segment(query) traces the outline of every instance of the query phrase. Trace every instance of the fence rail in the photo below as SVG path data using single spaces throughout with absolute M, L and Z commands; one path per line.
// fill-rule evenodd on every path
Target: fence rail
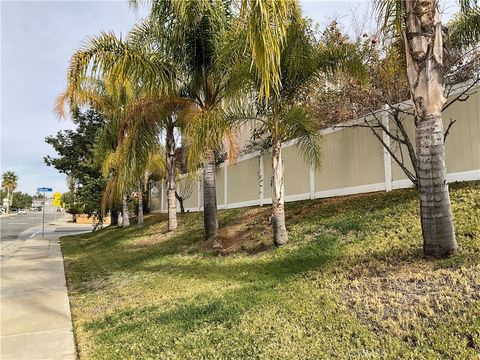
M 285 170 L 285 201 L 292 201 L 380 191 L 411 187 L 411 182 L 368 128 L 331 127 L 321 131 L 323 152 L 322 163 L 316 168 L 308 164 L 295 148 L 295 141 L 286 142 L 282 148 Z M 457 120 L 446 140 L 446 156 L 447 178 L 449 182 L 480 180 L 480 92 L 478 86 L 466 101 L 455 103 L 443 112 L 444 127 L 452 120 Z M 216 169 L 217 203 L 219 209 L 271 204 L 271 153 L 255 151 L 239 158 L 235 164 L 223 163 Z M 163 212 L 167 210 L 165 184 L 161 181 L 151 189 L 150 200 L 150 209 L 155 212 Z M 201 175 L 197 177 L 190 197 L 184 201 L 186 211 L 202 211 L 203 207 Z M 406 119 L 404 123 L 408 134 L 413 140 L 414 124 L 412 117 Z M 384 124 L 388 126 L 391 122 L 385 110 L 382 114 Z M 364 118 L 352 120 L 350 124 L 363 122 Z M 192 181 L 187 177 L 182 177 L 178 182 Z M 389 138 L 384 131 L 383 140 L 388 142 Z M 407 162 L 407 167 L 411 168 L 411 164 Z M 402 104 L 408 106 L 409 102 Z

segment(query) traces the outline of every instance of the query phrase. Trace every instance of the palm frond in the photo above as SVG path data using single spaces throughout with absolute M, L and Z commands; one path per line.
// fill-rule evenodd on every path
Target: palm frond
M 480 40 L 480 7 L 476 6 L 472 6 L 463 11 L 459 12 L 448 25 L 450 41 L 462 47 L 477 46 Z
M 282 115 L 282 134 L 283 142 L 297 138 L 296 145 L 306 161 L 313 165 L 318 166 L 321 162 L 322 153 L 321 144 L 321 134 L 317 122 L 311 112 L 307 108 L 297 105 L 289 108 Z
M 242 0 L 242 16 L 245 18 L 247 30 L 247 46 L 249 47 L 252 57 L 252 66 L 254 66 L 260 80 L 260 97 L 268 100 L 272 91 L 279 92 L 281 86 L 280 65 L 281 57 L 280 52 L 286 37 L 288 24 L 292 18 L 298 18 L 300 15 L 300 9 L 296 0 Z
M 89 75 L 95 77 L 125 78 L 129 77 L 143 80 L 151 89 L 169 89 L 175 84 L 176 72 L 175 67 L 160 54 L 156 52 L 152 52 L 146 47 L 139 44 L 118 38 L 112 33 L 104 33 L 99 36 L 88 39 L 80 50 L 75 53 L 71 58 L 67 78 L 68 83 L 73 87 L 77 87 L 85 76 Z
M 179 114 L 179 118 L 187 118 L 189 119 L 184 128 L 183 134 L 185 142 L 188 146 L 187 162 L 190 167 L 189 171 L 195 171 L 200 163 L 204 162 L 204 155 L 206 150 L 212 150 L 217 151 L 222 147 L 225 137 L 230 133 L 231 129 L 230 125 L 224 115 L 223 109 L 218 108 L 209 110 L 197 109 L 190 109 Z
M 377 13 L 377 17 L 380 23 L 382 23 L 382 29 L 386 34 L 394 32 L 401 34 L 404 27 L 404 23 L 403 18 L 405 14 L 405 0 L 374 0 L 375 13 Z

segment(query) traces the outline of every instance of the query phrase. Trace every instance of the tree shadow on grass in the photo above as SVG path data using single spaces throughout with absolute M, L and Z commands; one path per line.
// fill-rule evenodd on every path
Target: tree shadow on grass
M 164 274 L 178 274 L 203 281 L 213 281 L 250 282 L 259 280 L 263 282 L 279 281 L 287 277 L 311 270 L 323 265 L 331 259 L 340 255 L 337 246 L 337 238 L 330 236 L 322 236 L 311 242 L 293 249 L 278 249 L 275 254 L 268 254 L 262 258 L 258 258 L 254 261 L 235 261 L 228 258 L 208 255 L 200 256 L 184 257 L 184 261 L 164 261 L 166 257 L 180 254 L 184 250 L 188 249 L 199 240 L 199 235 L 196 229 L 172 235 L 169 239 L 150 247 L 137 247 L 129 245 L 113 252 L 111 246 L 96 249 L 94 253 L 89 253 L 87 249 L 82 249 L 81 258 L 76 258 L 67 254 L 66 258 L 69 269 L 68 276 L 80 276 L 81 282 L 76 281 L 76 291 L 80 293 L 87 293 L 92 290 L 89 285 L 90 280 L 106 278 L 118 272 L 126 272 L 131 273 L 144 272 Z
M 70 271 L 84 272 L 81 277 L 83 282 L 106 277 L 118 271 L 135 273 L 140 271 L 166 273 L 180 272 L 197 279 L 249 281 L 259 275 L 269 278 L 280 278 L 289 273 L 301 272 L 313 266 L 316 259 L 310 255 L 327 251 L 322 244 L 331 237 L 337 243 L 336 247 L 347 245 L 344 241 L 352 231 L 354 235 L 348 240 L 358 243 L 365 241 L 365 232 L 369 231 L 372 221 L 381 222 L 380 232 L 386 231 L 388 227 L 394 227 L 398 225 L 394 220 L 384 225 L 384 219 L 413 209 L 411 202 L 415 198 L 414 190 L 402 190 L 395 194 L 388 194 L 387 202 L 383 193 L 363 195 L 349 201 L 318 200 L 314 202 L 298 202 L 288 204 L 290 216 L 288 227 L 292 234 L 290 244 L 284 249 L 260 253 L 258 258 L 253 261 L 234 266 L 232 262 L 219 260 L 216 252 L 202 249 L 203 231 L 200 213 L 181 215 L 179 229 L 168 234 L 166 230 L 166 218 L 164 214 L 147 219 L 146 226 L 139 231 L 134 224 L 126 229 L 105 229 L 100 232 L 66 238 L 61 242 L 66 251 L 67 265 Z M 220 223 L 227 226 L 240 221 L 248 224 L 247 228 L 240 231 L 241 236 L 248 236 L 248 232 L 261 232 L 265 230 L 265 224 L 259 224 L 259 220 L 268 214 L 267 208 L 252 211 L 248 209 L 229 210 L 220 212 Z M 378 249 L 373 242 L 366 242 L 365 256 L 359 253 L 357 262 L 367 261 L 373 257 L 383 258 L 383 261 L 394 262 L 399 261 L 401 257 L 411 261 L 421 257 L 419 251 L 421 244 L 408 248 L 409 253 L 403 254 L 403 248 Z M 196 254 L 180 262 L 163 261 L 166 256 Z M 274 257 L 281 266 L 268 265 L 265 257 Z M 149 244 L 141 239 L 149 237 L 156 239 Z M 90 291 L 87 285 L 84 291 Z
M 207 325 L 218 325 L 229 327 L 239 322 L 243 314 L 255 308 L 260 308 L 269 304 L 275 305 L 283 295 L 281 287 L 297 276 L 313 271 L 319 271 L 326 267 L 332 260 L 340 258 L 342 254 L 338 251 L 336 239 L 332 237 L 318 239 L 318 246 L 304 246 L 293 251 L 282 253 L 275 257 L 252 263 L 225 261 L 215 262 L 211 261 L 195 262 L 184 264 L 147 264 L 135 267 L 135 271 L 150 272 L 159 272 L 163 274 L 181 274 L 181 278 L 190 278 L 202 282 L 214 282 L 220 288 L 224 282 L 236 283 L 235 289 L 229 288 L 220 293 L 208 291 L 179 303 L 172 308 L 164 310 L 162 306 L 149 305 L 117 311 L 85 325 L 86 331 L 94 331 L 102 333 L 114 333 L 116 337 L 126 335 L 130 332 L 138 331 L 148 333 L 148 328 L 152 326 L 160 326 L 167 327 L 172 336 L 183 336 L 190 332 L 194 332 Z
M 202 295 L 181 303 L 166 311 L 159 306 L 153 305 L 122 310 L 105 316 L 98 320 L 85 324 L 85 330 L 104 331 L 112 331 L 117 336 L 151 326 L 165 326 L 175 331 L 175 337 L 183 336 L 188 332 L 192 332 L 206 325 L 221 324 L 228 326 L 238 321 L 243 314 L 255 307 L 260 307 L 273 300 L 273 295 L 270 288 L 260 287 L 253 285 L 246 285 L 240 288 L 225 291 L 221 296 L 214 297 Z
M 88 284 L 80 291 L 85 292 L 91 291 L 88 285 L 89 280 L 105 278 L 117 272 L 138 272 L 181 273 L 193 278 L 215 280 L 249 281 L 259 276 L 269 279 L 277 279 L 314 268 L 322 254 L 332 255 L 332 244 L 338 249 L 338 242 L 342 242 L 342 236 L 351 231 L 360 232 L 369 222 L 368 215 L 358 219 L 357 213 L 364 213 L 363 209 L 351 214 L 348 221 L 343 221 L 338 215 L 342 210 L 335 204 L 322 204 L 303 216 L 293 216 L 289 223 L 289 228 L 293 229 L 290 246 L 280 250 L 275 250 L 275 254 L 265 251 L 266 257 L 274 257 L 275 261 L 267 261 L 261 257 L 253 261 L 234 265 L 228 261 L 220 261 L 214 251 L 200 252 L 199 245 L 203 240 L 203 231 L 200 220 L 201 214 L 186 214 L 180 217 L 180 223 L 185 222 L 185 226 L 180 225 L 178 231 L 166 233 L 166 216 L 148 218 L 145 228 L 139 230 L 133 225 L 125 229 L 105 229 L 100 232 L 71 238 L 73 242 L 69 248 L 69 238 L 62 242 L 66 249 L 70 271 L 82 271 L 81 281 Z M 259 220 L 268 213 L 268 209 L 259 209 L 252 212 L 243 208 L 220 213 L 221 222 L 224 226 L 238 221 L 239 217 L 246 223 L 251 222 L 248 229 L 240 230 L 241 236 L 248 236 L 247 232 L 264 231 L 265 224 L 255 227 Z M 181 262 L 163 261 L 164 257 L 175 255 L 184 255 L 194 253 L 196 257 L 187 257 Z M 306 205 L 297 203 L 290 205 L 299 211 Z M 143 238 L 149 236 L 158 240 L 147 244 Z M 333 232 L 325 232 L 325 223 Z M 357 204 L 351 204 L 347 207 L 356 208 Z M 245 218 L 245 212 L 253 215 Z M 364 201 L 362 197 L 354 203 Z M 309 242 L 301 241 L 307 237 Z M 326 215 L 322 210 L 327 208 Z
M 237 261 L 226 258 L 208 260 L 200 258 L 193 258 L 183 262 L 163 262 L 150 258 L 138 266 L 138 271 L 178 274 L 203 281 L 220 281 L 243 282 L 260 281 L 264 283 L 282 281 L 289 277 L 325 266 L 328 262 L 341 256 L 341 251 L 337 244 L 337 238 L 329 236 L 319 237 L 311 243 L 302 246 L 295 249 L 279 249 L 275 254 L 257 258 L 253 261 Z

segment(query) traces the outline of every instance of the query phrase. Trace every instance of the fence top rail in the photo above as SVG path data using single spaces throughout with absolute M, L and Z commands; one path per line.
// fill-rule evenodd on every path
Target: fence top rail
M 388 105 L 386 103 L 383 108 L 379 109 L 372 114 L 367 114 L 341 124 L 341 126 L 337 125 L 331 126 L 320 130 L 321 135 L 325 135 L 339 131 L 344 130 L 350 126 L 360 124 L 370 120 L 375 120 L 375 116 L 379 117 L 385 114 Z M 463 92 L 471 87 L 471 91 L 477 91 L 480 87 L 480 83 L 473 80 L 458 84 L 453 85 L 449 91 L 448 96 L 455 96 Z M 397 108 L 403 111 L 405 111 L 413 107 L 413 103 L 411 99 L 403 102 L 392 105 L 391 108 Z M 253 152 L 243 155 L 237 159 L 237 162 L 247 160 L 260 155 L 263 152 L 258 150 Z M 282 148 L 290 147 L 296 144 L 297 139 L 292 139 L 282 144 Z M 219 166 L 225 165 L 226 161 Z
M 375 120 L 375 116 L 379 117 L 383 115 L 388 114 L 387 109 L 387 103 L 382 108 L 375 111 L 374 112 L 337 125 L 331 126 L 320 130 L 321 135 L 327 135 L 332 133 L 350 128 L 356 125 L 364 123 L 366 121 Z M 454 85 L 450 88 L 447 95 L 449 96 L 456 96 L 469 89 L 476 92 L 480 89 L 480 83 L 473 80 Z M 270 151 L 268 150 L 257 150 L 245 154 L 239 157 L 235 162 L 240 162 L 254 158 Z M 406 111 L 414 106 L 411 99 L 390 106 L 393 108 L 397 108 L 403 111 Z M 287 148 L 295 145 L 298 139 L 293 139 L 283 143 L 281 148 Z M 230 161 L 226 160 L 217 166 L 220 168 L 230 165 Z M 178 179 L 182 179 L 188 174 L 181 174 Z M 195 172 L 199 175 L 201 172 L 201 168 Z

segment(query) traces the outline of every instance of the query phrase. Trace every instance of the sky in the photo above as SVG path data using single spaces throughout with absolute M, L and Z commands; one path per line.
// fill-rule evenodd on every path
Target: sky
M 68 62 L 73 52 L 79 48 L 84 40 L 103 31 L 113 31 L 118 34 L 125 34 L 137 20 L 146 14 L 145 10 L 135 13 L 129 6 L 127 0 L 117 1 L 1 1 L 1 6 L 1 58 L 0 75 L 1 79 L 0 98 L 1 117 L 0 136 L 1 140 L 0 153 L 0 172 L 13 171 L 19 176 L 18 191 L 34 193 L 38 187 L 52 187 L 54 191 L 63 192 L 67 190 L 65 174 L 59 174 L 57 170 L 44 164 L 43 157 L 47 155 L 55 156 L 55 152 L 44 140 L 46 136 L 56 134 L 58 130 L 74 128 L 71 121 L 58 119 L 53 112 L 55 99 L 65 87 Z M 371 16 L 371 6 L 369 1 L 331 1 L 309 0 L 301 2 L 304 14 L 323 27 L 336 18 L 351 35 L 374 29 L 374 22 Z M 448 18 L 455 9 L 454 2 L 449 1 L 445 7 Z

